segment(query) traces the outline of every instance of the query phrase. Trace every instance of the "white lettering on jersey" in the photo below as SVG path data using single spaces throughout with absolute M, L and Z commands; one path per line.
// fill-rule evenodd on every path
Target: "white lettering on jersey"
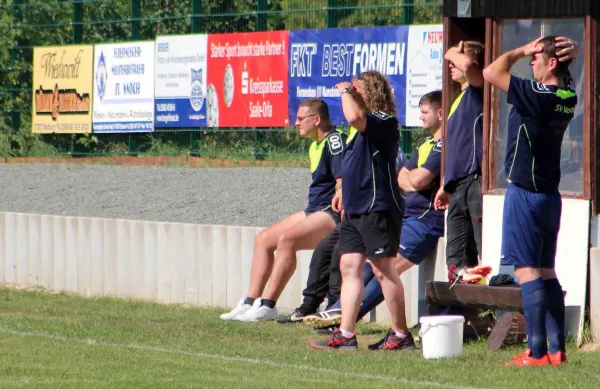
M 328 137 L 328 142 L 330 149 L 331 154 L 334 155 L 341 153 L 343 150 L 343 143 L 341 138 L 339 134 L 333 134 Z

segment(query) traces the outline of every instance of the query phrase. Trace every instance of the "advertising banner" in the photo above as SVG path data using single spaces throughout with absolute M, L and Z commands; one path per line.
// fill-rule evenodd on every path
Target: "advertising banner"
M 94 94 L 93 128 L 96 133 L 117 132 L 150 132 L 154 130 L 154 51 L 155 43 L 151 41 L 99 45 L 95 45 L 94 56 Z
M 155 127 L 206 127 L 207 59 L 207 35 L 186 35 L 184 36 L 165 36 L 156 38 L 155 67 Z
M 408 42 L 407 67 L 406 112 L 406 126 L 411 127 L 418 127 L 423 124 L 419 119 L 420 112 L 418 103 L 422 95 L 434 90 L 441 90 L 442 86 L 443 52 L 443 34 L 442 25 L 425 25 L 421 26 L 410 26 Z
M 206 99 L 207 127 L 279 127 L 289 125 L 288 114 L 288 53 L 289 31 L 270 31 L 266 32 L 226 34 L 212 34 L 208 36 L 208 83 Z
M 51 47 L 35 47 L 33 58 L 33 74 L 32 133 L 91 133 L 92 104 L 93 45 L 74 45 L 73 46 Z
M 289 111 L 290 121 L 294 123 L 299 103 L 304 99 L 315 97 L 322 98 L 328 104 L 333 125 L 347 125 L 342 110 L 339 92 L 335 88 L 336 84 L 343 81 L 351 81 L 353 77 L 367 70 L 377 70 L 388 78 L 394 91 L 397 111 L 397 117 L 401 124 L 405 123 L 406 89 L 406 57 L 409 26 L 395 26 L 390 27 L 356 28 L 342 28 L 315 30 L 299 30 L 290 32 L 289 77 Z

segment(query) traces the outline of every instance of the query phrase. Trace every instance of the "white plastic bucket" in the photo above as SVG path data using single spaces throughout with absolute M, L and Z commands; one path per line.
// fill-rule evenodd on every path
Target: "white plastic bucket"
M 457 356 L 462 353 L 463 339 L 463 327 L 465 320 L 463 316 L 459 315 L 442 315 L 438 316 L 425 316 L 420 318 L 421 327 L 420 332 L 424 359 L 433 359 Z

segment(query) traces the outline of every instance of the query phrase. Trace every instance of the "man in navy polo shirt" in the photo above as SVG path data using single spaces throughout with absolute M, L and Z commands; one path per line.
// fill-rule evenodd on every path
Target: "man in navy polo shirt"
M 392 90 L 390 84 L 382 74 L 376 71 L 367 71 L 355 78 L 352 83 L 344 82 L 336 85 L 341 95 L 343 112 L 346 119 L 358 132 L 345 151 L 342 168 L 342 201 L 344 213 L 340 235 L 339 248 L 341 255 L 342 288 L 341 293 L 342 315 L 340 328 L 332 333 L 330 339 L 320 342 L 310 342 L 313 348 L 357 350 L 357 341 L 354 332 L 364 289 L 362 273 L 366 258 L 370 260 L 381 279 L 381 285 L 391 316 L 393 336 L 387 337 L 382 349 L 402 349 L 415 344 L 407 328 L 403 328 L 401 321 L 403 296 L 400 281 L 395 268 L 395 258 L 399 243 L 404 203 L 396 177 L 395 166 L 398 148 L 399 133 Z
M 304 210 L 289 216 L 260 232 L 256 237 L 249 290 L 247 296 L 241 299 L 237 306 L 230 312 L 221 315 L 221 319 L 251 322 L 277 319 L 276 302 L 296 269 L 296 251 L 300 250 L 313 249 L 339 223 L 339 213 L 331 210 L 331 203 L 341 172 L 342 158 L 347 135 L 332 128 L 327 104 L 322 99 L 308 99 L 301 102 L 297 113 L 296 124 L 299 135 L 313 140 L 309 152 L 310 165 L 312 176 L 312 182 L 309 188 L 308 207 Z M 269 284 L 267 291 L 262 295 L 268 280 Z
M 522 305 L 525 318 L 528 343 L 528 349 L 506 365 L 531 366 L 559 365 L 567 361 L 565 349 L 565 310 L 563 290 L 555 272 L 555 258 L 562 203 L 559 191 L 561 152 L 563 136 L 573 116 L 578 101 L 569 71 L 569 65 L 577 52 L 575 43 L 564 37 L 547 36 L 504 54 L 486 68 L 483 73 L 485 80 L 507 94 L 507 101 L 513 105 L 509 115 L 505 167 L 506 175 L 509 182 L 505 198 L 503 214 L 501 265 L 515 266 L 515 275 L 521 286 Z M 534 80 L 522 79 L 508 73 L 514 64 L 529 56 Z
M 452 105 L 448 117 L 445 144 L 445 159 L 443 184 L 436 195 L 435 202 L 436 209 L 448 209 L 446 239 L 446 262 L 450 270 L 477 266 L 481 255 L 482 239 L 482 201 L 481 186 L 482 148 L 483 84 L 482 68 L 484 64 L 484 46 L 476 41 L 461 41 L 458 45 L 450 48 L 444 56 L 449 63 L 450 73 L 453 81 L 460 84 L 461 92 Z M 450 277 L 451 281 L 455 275 L 451 273 Z

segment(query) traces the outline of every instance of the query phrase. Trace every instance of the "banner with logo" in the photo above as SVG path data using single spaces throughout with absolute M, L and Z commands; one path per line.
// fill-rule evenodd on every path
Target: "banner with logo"
M 206 127 L 206 119 L 207 63 L 207 35 L 186 35 L 182 36 L 165 36 L 156 38 L 155 68 L 155 127 Z
M 96 45 L 94 52 L 94 97 L 93 126 L 94 132 L 100 133 L 113 132 L 150 132 L 154 130 L 154 41 L 138 42 Z
M 226 34 L 212 34 L 208 36 L 208 85 L 206 95 L 207 127 L 279 127 L 289 125 L 288 110 L 288 55 L 289 31 L 270 31 L 266 32 Z
M 294 123 L 299 104 L 303 99 L 315 97 L 324 99 L 328 103 L 333 125 L 348 125 L 342 113 L 340 94 L 335 87 L 338 82 L 351 81 L 353 77 L 368 70 L 377 70 L 387 77 L 394 91 L 397 110 L 397 117 L 402 125 L 405 121 L 406 55 L 409 26 L 358 28 L 342 28 L 315 30 L 299 30 L 290 32 L 289 99 L 289 118 Z
M 443 59 L 444 55 L 443 50 L 443 34 L 442 25 L 410 26 L 408 41 L 407 68 L 406 111 L 406 126 L 411 127 L 418 127 L 423 125 L 419 119 L 420 111 L 418 103 L 422 95 L 434 90 L 441 90 L 442 86 L 442 71 L 444 64 Z
M 35 47 L 33 57 L 33 72 L 32 133 L 91 133 L 92 104 L 93 45 L 74 45 L 73 46 L 51 47 Z

